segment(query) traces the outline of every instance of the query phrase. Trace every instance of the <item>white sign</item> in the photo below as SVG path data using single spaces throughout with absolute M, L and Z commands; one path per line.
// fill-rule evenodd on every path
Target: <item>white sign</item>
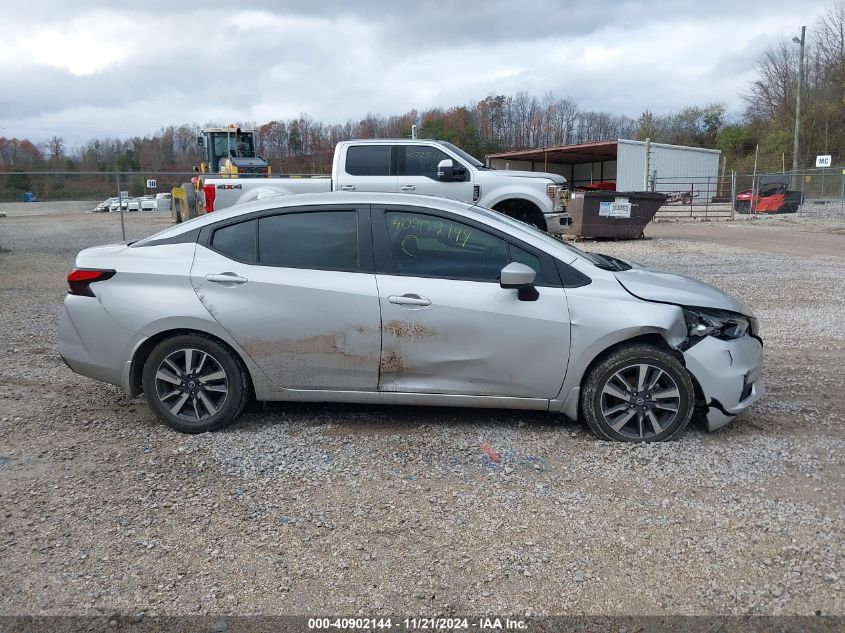
M 832 166 L 832 155 L 818 155 L 816 158 L 816 168 L 824 168 Z
M 611 217 L 619 217 L 630 218 L 632 205 L 627 202 L 614 202 L 612 205 Z
M 121 199 L 130 197 L 129 196 L 129 192 L 127 191 L 120 191 L 120 195 L 119 193 Z
M 612 207 L 611 214 L 612 217 L 620 217 L 631 218 L 631 205 L 627 197 L 615 197 Z
M 599 216 L 605 217 L 624 218 L 631 218 L 631 213 L 632 205 L 629 203 L 628 198 L 618 197 L 613 201 L 600 201 L 599 206 Z
M 146 188 L 150 189 L 154 189 L 157 188 L 157 183 L 156 179 L 147 179 L 146 182 Z

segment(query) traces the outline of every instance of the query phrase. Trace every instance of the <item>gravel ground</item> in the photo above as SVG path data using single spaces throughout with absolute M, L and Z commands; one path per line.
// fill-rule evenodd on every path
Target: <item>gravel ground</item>
M 764 331 L 768 396 L 734 424 L 711 435 L 693 427 L 678 442 L 635 446 L 597 442 L 580 425 L 550 414 L 446 409 L 292 404 L 249 407 L 239 425 L 217 434 L 186 436 L 170 431 L 151 416 L 142 399 L 129 399 L 116 388 L 73 375 L 56 356 L 56 329 L 67 271 L 78 248 L 120 237 L 118 217 L 57 211 L 47 220 L 10 214 L 0 220 L 0 305 L 0 557 L 0 614 L 314 614 L 426 614 L 451 612 L 489 614 L 845 614 L 843 375 L 845 371 L 845 261 L 841 255 L 790 255 L 788 248 L 752 249 L 736 244 L 734 224 L 713 224 L 705 238 L 689 239 L 684 225 L 662 225 L 654 238 L 632 242 L 587 242 L 584 247 L 694 275 L 730 291 L 757 310 Z M 769 218 L 742 226 L 750 242 L 806 245 L 845 233 L 843 216 Z M 162 214 L 130 214 L 127 236 L 138 237 L 169 225 Z

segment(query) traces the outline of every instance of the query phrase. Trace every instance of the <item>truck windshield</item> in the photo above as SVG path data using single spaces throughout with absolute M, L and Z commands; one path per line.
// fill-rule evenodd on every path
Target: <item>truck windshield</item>
M 438 141 L 438 143 L 452 151 L 475 168 L 478 169 L 491 169 L 486 166 L 480 161 L 464 151 L 453 144 L 445 141 Z

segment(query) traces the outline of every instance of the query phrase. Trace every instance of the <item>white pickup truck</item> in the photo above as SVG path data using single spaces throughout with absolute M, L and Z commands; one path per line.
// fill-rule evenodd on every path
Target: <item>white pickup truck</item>
M 571 218 L 564 208 L 569 194 L 564 177 L 556 174 L 524 171 L 493 170 L 451 143 L 436 140 L 402 139 L 371 139 L 339 142 L 335 150 L 331 177 L 205 178 L 199 193 L 199 211 L 206 212 L 223 209 L 241 203 L 281 195 L 332 191 L 403 192 L 436 196 L 477 203 L 482 206 L 494 209 L 553 234 L 563 233 Z

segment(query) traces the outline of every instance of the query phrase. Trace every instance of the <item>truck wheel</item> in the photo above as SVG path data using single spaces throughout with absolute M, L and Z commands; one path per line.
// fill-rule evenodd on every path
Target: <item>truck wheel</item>
M 750 201 L 737 201 L 735 204 L 735 209 L 737 213 L 744 214 L 748 214 L 750 211 Z
M 508 200 L 499 203 L 492 208 L 514 219 L 521 221 L 534 227 L 542 231 L 547 231 L 547 226 L 542 212 L 533 203 L 522 200 Z

